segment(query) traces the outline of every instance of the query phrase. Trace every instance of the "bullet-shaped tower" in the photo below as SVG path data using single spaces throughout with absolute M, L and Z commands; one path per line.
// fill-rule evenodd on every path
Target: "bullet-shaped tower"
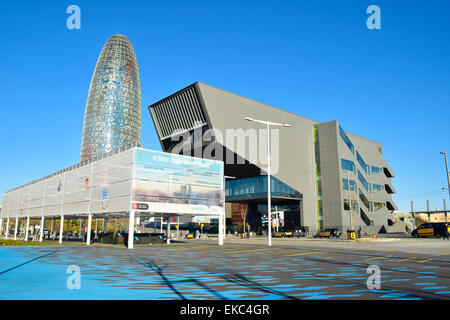
M 118 149 L 123 146 L 133 143 L 140 142 L 141 124 L 141 99 L 139 73 L 135 52 L 131 43 L 125 36 L 117 34 L 110 37 L 104 46 L 99 57 L 91 80 L 85 112 L 80 161 L 87 161 L 99 155 Z

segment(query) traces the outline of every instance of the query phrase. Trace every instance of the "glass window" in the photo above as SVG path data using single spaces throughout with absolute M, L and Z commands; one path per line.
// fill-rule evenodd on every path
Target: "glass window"
M 371 209 L 371 204 L 365 196 L 361 190 L 360 188 L 359 190 L 359 196 L 361 200 L 364 204 L 369 210 L 369 211 L 373 211 Z
M 370 172 L 369 167 L 362 158 L 360 154 L 359 153 L 358 151 L 357 154 L 357 159 L 359 163 L 363 169 L 366 173 L 368 175 L 370 175 Z
M 267 176 L 257 176 L 259 177 L 248 178 L 233 180 L 226 181 L 226 185 L 225 192 L 227 201 L 231 200 L 252 198 L 267 197 Z M 279 197 L 295 198 L 302 199 L 302 194 L 272 176 L 271 177 L 271 195 Z
M 343 170 L 355 172 L 355 166 L 353 162 L 353 161 L 348 160 L 344 159 L 341 159 L 341 165 Z
M 376 211 L 384 207 L 385 207 L 385 203 L 375 202 L 373 202 L 373 206 L 372 211 Z
M 356 191 L 356 186 L 357 188 L 356 182 L 354 180 L 350 180 L 350 190 L 352 191 Z M 344 190 L 348 190 L 348 180 L 346 179 L 342 179 L 343 183 L 343 188 Z
M 349 211 L 350 209 L 349 203 L 348 199 L 344 199 L 344 210 Z M 357 201 L 353 200 L 352 199 L 353 211 L 356 212 L 358 211 L 358 205 Z
M 362 184 L 366 190 L 366 191 L 371 192 L 371 187 L 370 185 L 365 179 L 359 170 L 358 171 L 358 178 L 359 180 Z
M 374 193 L 376 192 L 384 189 L 384 186 L 383 185 L 373 184 L 372 185 L 372 192 Z
M 381 172 L 382 172 L 382 168 L 376 167 L 377 166 L 372 166 L 371 169 L 371 173 L 372 175 L 377 174 Z
M 351 151 L 354 155 L 354 147 L 352 143 L 340 125 L 339 127 L 339 131 L 340 135 Z

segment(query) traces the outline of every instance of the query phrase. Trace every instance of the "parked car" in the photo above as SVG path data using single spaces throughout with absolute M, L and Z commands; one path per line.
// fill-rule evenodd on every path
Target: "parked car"
M 298 229 L 297 229 L 293 231 L 293 236 L 298 237 L 296 238 L 302 237 L 306 237 L 306 230 L 302 228 Z
M 276 238 L 280 238 L 285 236 L 285 233 L 280 231 L 277 232 L 276 230 L 273 234 L 273 237 Z
M 316 237 L 323 238 L 341 237 L 341 231 L 337 228 L 328 228 L 320 231 L 316 234 Z
M 284 237 L 292 238 L 293 236 L 293 232 L 291 231 L 285 231 L 284 233 Z
M 306 235 L 306 234 L 305 230 L 300 228 L 301 229 L 290 230 L 292 229 L 283 229 L 279 231 L 275 231 L 273 234 L 273 237 L 277 238 L 281 238 L 283 237 L 287 238 L 300 237 L 305 237 Z
M 450 231 L 450 224 L 446 223 L 425 223 L 415 229 L 411 232 L 411 236 L 416 237 L 440 237 L 444 234 L 445 230 L 446 227 L 449 233 Z

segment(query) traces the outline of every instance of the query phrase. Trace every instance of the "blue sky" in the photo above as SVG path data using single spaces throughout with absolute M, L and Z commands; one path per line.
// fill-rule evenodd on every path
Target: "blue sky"
M 147 148 L 161 150 L 147 107 L 154 102 L 197 80 L 319 121 L 338 120 L 347 131 L 381 142 L 385 158 L 396 174 L 393 183 L 398 192 L 394 198 L 401 211 L 409 210 L 410 200 L 414 200 L 416 208 L 424 209 L 427 198 L 433 208 L 442 206 L 442 199 L 446 198 L 450 206 L 449 195 L 440 189 L 447 186 L 442 150 L 450 153 L 450 19 L 450 2 L 445 0 L 425 1 L 299 1 L 130 1 L 60 1 L 4 2 L 0 14 L 2 35 L 0 57 L 2 61 L 0 123 L 0 193 L 76 163 L 79 159 L 84 112 L 91 77 L 102 46 L 112 34 L 121 33 L 129 38 L 136 51 L 140 72 L 143 114 L 141 143 Z M 69 30 L 66 26 L 66 7 L 76 3 L 81 9 L 81 30 Z M 369 30 L 366 26 L 366 8 L 373 3 L 381 8 L 381 30 Z

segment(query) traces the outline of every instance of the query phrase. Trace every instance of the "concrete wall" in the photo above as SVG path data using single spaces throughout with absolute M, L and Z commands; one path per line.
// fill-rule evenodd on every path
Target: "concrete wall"
M 343 206 L 341 199 L 340 166 L 340 161 L 338 158 L 338 129 L 336 121 L 331 121 L 318 125 L 320 150 L 320 158 L 322 182 L 322 195 L 323 217 L 323 228 L 341 226 L 343 225 L 343 218 L 342 214 Z

